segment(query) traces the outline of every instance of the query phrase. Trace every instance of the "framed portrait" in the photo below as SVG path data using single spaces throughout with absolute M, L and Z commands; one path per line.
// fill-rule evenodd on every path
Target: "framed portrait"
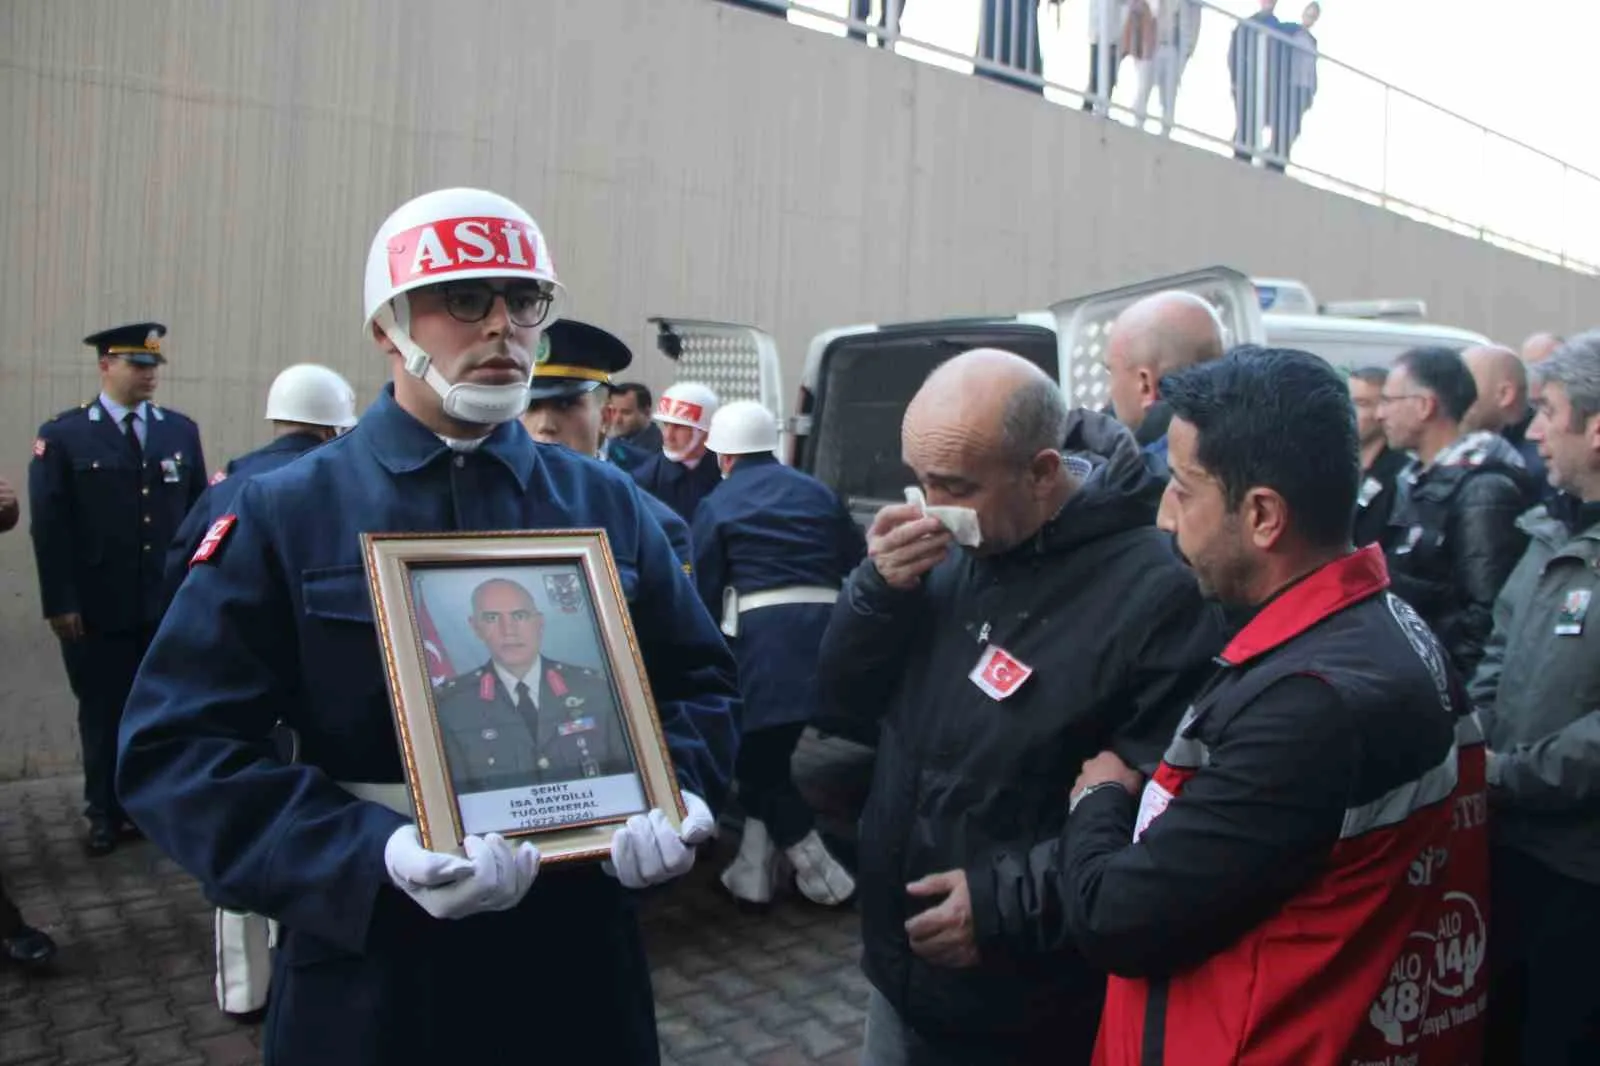
M 380 635 L 394 717 L 420 836 L 429 849 L 460 854 L 465 836 L 494 833 L 534 841 L 545 863 L 608 858 L 613 833 L 629 816 L 659 807 L 676 827 L 685 812 L 611 551 L 603 529 L 432 534 L 363 534 L 363 555 Z

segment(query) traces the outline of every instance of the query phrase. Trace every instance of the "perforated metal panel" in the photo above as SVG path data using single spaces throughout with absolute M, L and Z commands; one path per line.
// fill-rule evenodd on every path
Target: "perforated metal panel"
M 1050 309 L 1056 318 L 1061 357 L 1061 381 L 1072 405 L 1099 409 L 1109 402 L 1109 385 L 1104 353 L 1112 324 L 1123 309 L 1145 296 L 1162 290 L 1183 289 L 1196 293 L 1213 305 L 1223 323 L 1225 348 L 1240 343 L 1263 343 L 1265 339 L 1256 290 L 1250 277 L 1228 268 L 1217 267 L 1152 280 L 1054 304 Z

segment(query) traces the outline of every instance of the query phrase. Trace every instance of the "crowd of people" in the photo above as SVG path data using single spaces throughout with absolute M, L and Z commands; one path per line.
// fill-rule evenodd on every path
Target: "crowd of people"
M 1600 661 L 1586 620 L 1600 573 L 1600 333 L 1532 338 L 1524 348 L 1422 349 L 1347 376 L 1307 352 L 1228 345 L 1212 305 L 1187 291 L 1157 292 L 1122 311 L 1107 341 L 1108 410 L 1072 409 L 1057 381 L 1017 354 L 987 347 L 955 354 L 923 381 L 900 423 L 910 491 L 860 529 L 834 491 L 781 461 L 774 412 L 681 380 L 660 394 L 620 379 L 633 355 L 614 333 L 560 314 L 565 295 L 537 223 L 516 203 L 483 189 L 443 189 L 407 201 L 379 226 L 369 250 L 362 322 L 390 379 L 360 414 L 349 383 L 324 366 L 289 367 L 268 390 L 273 440 L 207 479 L 195 422 L 153 401 L 167 327 L 143 322 L 90 336 L 101 392 L 41 425 L 29 469 L 29 514 L 43 605 L 79 705 L 90 855 L 142 834 L 196 878 L 217 912 L 219 1008 L 267 1021 L 266 1062 L 393 1065 L 459 1055 L 461 1018 L 515 1017 L 525 1024 L 475 1029 L 472 1054 L 496 1062 L 525 1057 L 530 1032 L 601 1015 L 584 1048 L 597 1064 L 660 1060 L 636 894 L 688 873 L 735 797 L 743 828 L 719 880 L 735 902 L 759 908 L 791 890 L 817 906 L 859 905 L 868 997 L 863 1066 L 1027 1064 L 1589 1064 L 1600 1054 L 1600 991 L 1573 976 L 1600 945 L 1595 799 L 1600 773 Z M 468 834 L 460 854 L 425 846 L 411 805 L 361 553 L 361 534 L 570 529 L 605 530 L 683 806 L 617 819 L 604 861 L 542 865 L 538 837 Z M 879 737 L 853 865 L 820 832 L 789 765 L 802 732 L 821 709 L 875 725 Z M 6 955 L 37 966 L 54 945 L 4 907 Z M 536 992 L 504 972 L 531 953 L 561 966 Z M 0 528 L 18 523 L 16 493 L 0 485 Z M 511 587 L 499 613 L 528 608 Z

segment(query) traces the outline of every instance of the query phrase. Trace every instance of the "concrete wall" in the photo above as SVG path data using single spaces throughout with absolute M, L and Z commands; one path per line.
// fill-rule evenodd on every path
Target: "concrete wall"
M 94 396 L 93 360 L 79 338 L 106 325 L 153 316 L 171 325 L 162 400 L 200 420 L 211 466 L 266 439 L 260 412 L 267 384 L 280 367 L 307 358 L 337 366 L 368 396 L 379 386 L 384 365 L 359 334 L 361 263 L 378 222 L 409 195 L 448 184 L 483 184 L 516 197 L 544 224 L 576 316 L 603 324 L 635 343 L 640 377 L 659 387 L 672 368 L 653 348 L 647 314 L 755 321 L 776 333 L 792 382 L 809 336 L 830 324 L 1028 308 L 1074 293 L 1212 262 L 1307 280 L 1321 297 L 1423 296 L 1437 317 L 1512 340 L 1536 328 L 1575 329 L 1600 305 L 1600 283 L 1012 91 L 705 0 L 119 0 L 0 2 L 0 411 L 0 475 L 23 486 L 31 436 L 42 419 Z M 10 664 L 0 702 L 0 778 L 68 769 L 76 758 L 71 706 L 55 647 L 41 623 L 26 527 L 0 539 L 0 643 Z

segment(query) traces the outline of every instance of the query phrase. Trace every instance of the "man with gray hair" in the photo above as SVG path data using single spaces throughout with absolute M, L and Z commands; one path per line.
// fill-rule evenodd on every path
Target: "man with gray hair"
M 1600 582 L 1600 330 L 1575 336 L 1532 370 L 1543 389 L 1529 433 L 1545 462 L 1556 497 L 1519 520 L 1531 540 L 1494 604 L 1494 627 L 1470 687 L 1487 741 L 1493 861 L 1489 1038 L 1485 1062 L 1568 1066 L 1600 1062 L 1600 983 L 1579 978 L 1600 950 L 1600 629 L 1587 624 Z
M 871 982 L 864 1065 L 1088 1063 L 1104 994 L 1104 978 L 1071 949 L 1045 948 L 1047 917 L 1035 906 L 1035 847 L 1059 839 L 1067 816 L 1067 794 L 1080 763 L 1109 743 L 1134 765 L 1153 767 L 1188 696 L 1223 643 L 1219 623 L 1155 522 L 1155 484 L 1130 433 L 1105 415 L 1068 408 L 1057 383 L 1031 363 L 1006 351 L 981 349 L 960 354 L 935 370 L 911 402 L 902 425 L 902 456 L 917 480 L 907 503 L 883 508 L 868 532 L 868 558 L 850 575 L 833 610 L 818 662 L 818 685 L 835 711 L 881 725 L 874 779 L 861 821 L 858 882 L 866 973 Z
M 1166 431 L 1172 412 L 1159 397 L 1159 382 L 1165 374 L 1196 364 L 1221 358 L 1225 347 L 1221 321 L 1212 305 L 1199 295 L 1185 290 L 1167 290 L 1143 298 L 1123 310 L 1112 325 L 1106 351 L 1106 365 L 1112 406 L 1117 419 L 1132 431 L 1154 473 L 1163 483 L 1168 477 Z

